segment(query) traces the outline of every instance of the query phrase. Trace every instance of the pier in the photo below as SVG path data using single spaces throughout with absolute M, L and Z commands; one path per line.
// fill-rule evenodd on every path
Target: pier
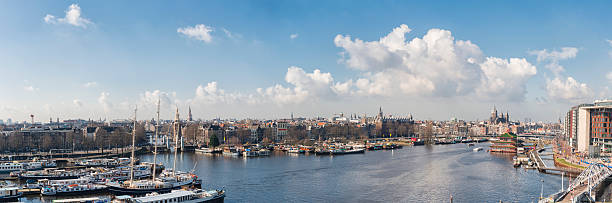
M 544 147 L 539 147 L 535 149 L 530 151 L 529 154 L 530 159 L 534 161 L 535 162 L 535 166 L 538 171 L 543 172 L 553 171 L 570 173 L 577 174 L 581 173 L 581 170 L 579 169 L 570 168 L 550 167 L 545 163 L 541 157 L 541 155 L 552 155 L 552 153 L 540 153 L 546 150 L 545 149 Z M 537 145 L 540 146 L 542 145 Z

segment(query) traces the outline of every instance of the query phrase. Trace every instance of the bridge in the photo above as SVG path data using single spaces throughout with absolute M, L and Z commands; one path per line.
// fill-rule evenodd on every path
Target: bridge
M 558 192 L 552 195 L 548 198 L 540 200 L 541 203 L 548 202 L 595 202 L 596 198 L 597 188 L 608 179 L 612 177 L 612 169 L 602 164 L 592 164 L 586 169 L 569 184 L 567 188 L 563 188 Z

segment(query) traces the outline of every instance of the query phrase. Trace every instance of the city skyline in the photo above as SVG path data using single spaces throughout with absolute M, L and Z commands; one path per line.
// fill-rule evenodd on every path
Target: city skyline
M 170 5 L 165 2 L 43 2 L 33 5 L 10 1 L 0 8 L 0 26 L 6 28 L 0 36 L 0 68 L 4 76 L 0 83 L 6 92 L 0 102 L 0 119 L 18 121 L 28 120 L 33 113 L 37 122 L 45 122 L 50 118 L 130 119 L 134 106 L 138 105 L 140 118 L 153 118 L 157 99 L 162 98 L 162 119 L 171 119 L 176 106 L 184 116 L 190 105 L 195 119 L 228 118 L 283 118 L 292 113 L 299 117 L 328 116 L 339 112 L 375 115 L 381 105 L 386 113 L 397 115 L 411 114 L 418 120 L 447 120 L 453 117 L 465 120 L 485 120 L 494 106 L 518 120 L 529 118 L 535 120 L 556 121 L 564 116 L 568 107 L 610 97 L 608 87 L 612 81 L 612 36 L 605 20 L 610 17 L 605 8 L 609 3 L 590 2 L 579 6 L 558 2 L 527 2 L 507 4 L 503 2 L 473 2 L 430 5 L 417 2 L 396 2 L 384 1 L 377 4 L 344 1 L 330 2 L 287 2 L 283 3 L 253 2 L 238 6 L 225 2 L 180 2 Z M 166 12 L 173 15 L 158 16 L 158 12 Z

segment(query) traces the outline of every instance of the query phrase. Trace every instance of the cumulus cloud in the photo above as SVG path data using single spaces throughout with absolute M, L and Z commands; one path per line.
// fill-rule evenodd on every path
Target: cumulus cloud
M 335 45 L 344 49 L 340 62 L 345 63 L 348 67 L 363 72 L 363 77 L 356 80 L 354 84 L 356 94 L 389 96 L 399 94 L 449 97 L 475 94 L 487 99 L 520 101 L 524 98 L 526 81 L 537 73 L 535 67 L 524 59 L 515 58 L 505 59 L 494 57 L 485 57 L 478 46 L 469 41 L 455 40 L 450 31 L 439 29 L 431 29 L 421 38 L 406 39 L 406 34 L 412 30 L 406 25 L 394 28 L 392 32 L 376 41 L 365 41 L 345 35 L 337 35 L 334 40 Z
M 563 100 L 571 102 L 575 102 L 584 101 L 590 99 L 593 95 L 593 91 L 589 88 L 587 84 L 578 82 L 572 77 L 567 77 L 567 79 L 557 77 L 553 79 L 547 79 L 546 86 L 547 91 L 550 98 L 559 100 Z
M 77 107 L 82 107 L 83 105 L 82 101 L 78 99 L 74 99 L 73 102 L 73 104 Z
M 177 101 L 176 96 L 176 92 L 170 92 L 172 93 L 164 92 L 163 92 L 159 90 L 155 90 L 153 91 L 146 91 L 142 94 L 140 96 L 140 102 L 139 102 L 141 106 L 148 107 L 156 108 L 158 101 L 160 102 L 160 106 L 162 106 L 165 108 L 171 107 L 171 105 L 176 103 Z
M 178 27 L 177 32 L 186 36 L 190 38 L 205 42 L 206 43 L 210 43 L 212 40 L 211 31 L 212 33 L 214 29 L 212 27 L 204 25 L 205 24 L 199 24 L 194 26 L 193 27 L 189 26 L 183 28 L 179 28 Z
M 296 39 L 299 35 L 296 33 L 290 35 L 290 39 Z
M 100 103 L 104 109 L 105 113 L 108 113 L 112 107 L 113 106 L 110 100 L 109 99 L 110 93 L 106 92 L 101 92 L 100 96 L 98 98 L 99 105 Z
M 83 84 L 83 87 L 89 88 L 91 87 L 95 87 L 99 84 L 96 82 L 95 82 L 91 81 L 93 82 L 88 82 Z
M 489 57 L 480 65 L 484 76 L 480 87 L 476 90 L 478 94 L 484 97 L 496 97 L 508 101 L 519 101 L 523 100 L 526 93 L 526 84 L 528 79 L 532 76 L 536 74 L 536 67 L 531 64 L 524 59 L 512 58 L 510 60 L 493 57 Z
M 205 86 L 199 85 L 196 89 L 195 93 L 195 97 L 190 101 L 191 103 L 208 104 L 228 103 L 230 104 L 244 101 L 245 97 L 241 94 L 237 93 L 226 93 L 226 91 L 222 89 L 218 88 L 216 80 L 212 82 L 210 82 Z
M 87 26 L 88 25 L 93 23 L 88 19 L 81 17 L 81 8 L 76 4 L 71 4 L 65 12 L 65 17 L 63 18 L 58 18 L 52 15 L 48 14 L 43 18 L 44 21 L 49 24 L 66 24 L 78 27 L 86 28 Z
M 339 93 L 348 93 L 350 86 L 350 82 L 334 84 L 334 80 L 331 73 L 324 73 L 318 69 L 315 69 L 312 73 L 308 73 L 299 67 L 292 66 L 288 68 L 285 78 L 285 81 L 290 84 L 291 87 L 286 87 L 280 84 L 264 89 L 258 89 L 258 93 L 265 98 L 270 98 L 273 102 L 281 104 L 300 103 L 311 99 L 315 100 L 319 98 L 324 98 L 333 96 Z

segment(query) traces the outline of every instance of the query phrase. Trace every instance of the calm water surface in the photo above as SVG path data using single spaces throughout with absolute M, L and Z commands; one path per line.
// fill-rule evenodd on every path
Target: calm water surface
M 417 146 L 394 150 L 368 151 L 364 154 L 356 154 L 337 156 L 294 155 L 277 152 L 268 157 L 246 158 L 241 157 L 237 158 L 190 153 L 180 153 L 177 168 L 184 171 L 194 170 L 203 180 L 203 187 L 207 189 L 224 188 L 227 193 L 226 202 L 448 202 L 452 194 L 454 202 L 497 202 L 501 201 L 522 202 L 537 202 L 543 182 L 544 195 L 549 195 L 559 190 L 561 186 L 561 176 L 540 173 L 534 170 L 516 169 L 512 167 L 512 157 L 493 155 L 484 151 L 474 152 L 464 144 Z M 160 154 L 157 162 L 163 162 L 168 168 L 172 167 L 173 154 Z M 142 161 L 152 161 L 154 155 L 145 155 L 140 157 Z M 41 201 L 38 197 L 22 198 L 23 201 Z M 488 143 L 480 143 L 475 146 L 488 148 Z

